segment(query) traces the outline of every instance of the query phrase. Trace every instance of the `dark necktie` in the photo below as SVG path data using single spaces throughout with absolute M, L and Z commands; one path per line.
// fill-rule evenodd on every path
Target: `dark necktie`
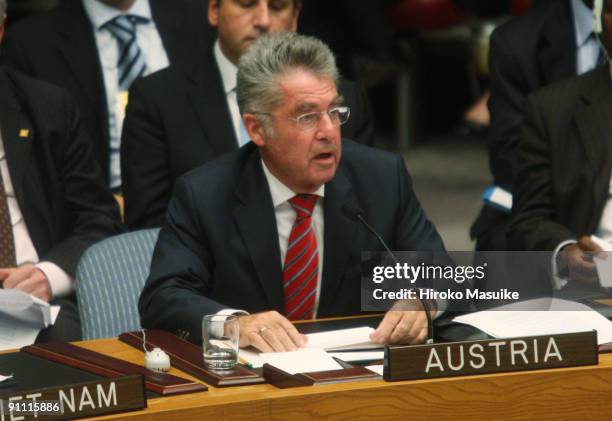
M 149 19 L 142 17 L 131 15 L 120 15 L 111 20 L 103 25 L 117 40 L 119 49 L 118 62 L 118 83 L 120 91 L 127 91 L 133 82 L 139 77 L 143 75 L 146 69 L 146 63 L 145 58 L 138 45 L 136 35 L 136 26 L 139 24 L 148 23 Z
M 16 267 L 16 259 L 13 232 L 8 205 L 8 200 L 5 189 L 2 174 L 0 170 L 0 268 Z
M 318 277 L 318 253 L 316 236 L 312 224 L 312 213 L 319 196 L 308 194 L 300 194 L 289 200 L 296 213 L 296 218 L 289 237 L 286 255 L 283 270 L 283 284 L 285 300 L 285 308 L 287 316 L 290 320 L 307 319 L 313 318 L 316 299 L 316 293 Z

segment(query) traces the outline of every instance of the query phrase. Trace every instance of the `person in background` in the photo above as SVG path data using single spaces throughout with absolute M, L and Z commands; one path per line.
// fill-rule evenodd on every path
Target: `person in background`
M 529 12 L 512 19 L 495 30 L 491 36 L 489 63 L 491 79 L 491 94 L 489 106 L 491 122 L 488 142 L 490 170 L 493 176 L 493 184 L 484 194 L 484 205 L 471 229 L 471 236 L 476 239 L 476 249 L 482 251 L 510 250 L 512 246 L 508 240 L 507 232 L 510 225 L 517 160 L 517 149 L 521 136 L 520 129 L 525 117 L 527 96 L 539 88 L 588 71 L 600 64 L 603 57 L 599 42 L 593 30 L 592 0 L 556 0 L 537 3 Z
M 121 190 L 120 155 L 120 139 L 125 106 L 128 101 L 127 92 L 134 80 L 178 62 L 190 61 L 195 47 L 205 42 L 205 26 L 201 19 L 203 3 L 198 0 L 64 0 L 59 7 L 51 11 L 19 21 L 8 30 L 2 53 L 2 63 L 33 77 L 38 78 L 68 89 L 75 98 L 83 116 L 83 125 L 93 142 L 95 155 L 112 190 L 118 194 Z
M 553 251 L 553 271 L 555 287 L 560 289 L 570 281 L 598 286 L 598 277 L 593 257 L 603 249 L 603 244 L 612 242 L 612 210 L 611 191 L 612 145 L 609 140 L 612 133 L 612 83 L 609 63 L 584 74 L 539 90 L 528 99 L 525 122 L 517 159 L 517 175 L 515 184 L 516 200 L 510 234 L 510 238 L 516 248 L 523 250 L 540 250 Z M 605 0 L 603 11 L 603 43 L 607 52 L 612 51 L 612 0 Z M 604 241 L 593 240 L 593 235 Z
M 80 256 L 91 244 L 122 231 L 117 206 L 104 182 L 101 171 L 93 157 L 91 144 L 80 122 L 76 106 L 66 90 L 31 78 L 0 65 L 0 187 L 0 287 L 10 289 L 17 289 L 61 307 L 56 323 L 40 332 L 37 341 L 72 341 L 81 339 L 80 323 L 74 292 L 74 273 Z M 0 41 L 4 33 L 6 0 L 0 0 Z

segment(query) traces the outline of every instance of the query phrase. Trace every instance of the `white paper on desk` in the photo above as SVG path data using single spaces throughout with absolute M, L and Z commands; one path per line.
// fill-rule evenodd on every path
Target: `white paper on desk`
M 374 365 L 366 366 L 365 368 L 381 376 L 383 376 L 383 373 L 384 367 L 381 363 L 381 365 Z
M 596 256 L 593 259 L 595 263 L 599 278 L 601 287 L 610 288 L 612 287 L 612 253 L 607 253 L 607 258 L 603 259 Z M 594 235 L 591 236 L 592 241 L 598 245 L 606 252 L 612 252 L 612 244 Z
M 334 351 L 340 349 L 380 349 L 382 345 L 373 343 L 369 341 L 369 334 L 375 330 L 367 326 L 358 328 L 344 329 L 311 334 L 307 334 L 308 340 L 303 349 L 324 349 L 330 351 Z M 239 358 L 253 368 L 258 368 L 263 366 L 263 362 L 258 351 L 253 348 L 239 350 Z
M 363 361 L 369 361 L 384 360 L 384 351 L 352 351 L 350 352 L 327 352 L 330 356 L 334 357 L 346 362 Z
M 332 370 L 338 370 L 343 368 L 331 356 L 321 349 L 298 349 L 300 350 L 290 352 L 262 353 L 259 355 L 263 362 L 274 366 L 290 374 L 325 371 Z
M 22 291 L 14 289 L 0 289 L 0 314 L 8 315 L 18 320 L 43 328 L 53 324 L 55 320 L 52 317 L 51 307 L 48 303 Z
M 0 375 L 0 383 L 13 378 L 13 375 L 3 376 L 5 375 Z
M 255 349 L 251 347 L 247 349 L 240 349 L 238 357 L 240 363 L 246 364 L 253 368 L 259 368 L 263 366 L 263 361 L 261 357 L 259 352 Z
M 32 344 L 41 330 L 55 323 L 60 310 L 60 306 L 52 306 L 45 302 L 33 296 L 18 290 L 12 289 L 0 289 L 0 350 L 19 348 L 28 345 Z
M 546 308 L 540 304 L 536 304 L 534 300 L 497 307 L 503 310 L 492 310 L 482 311 L 455 317 L 454 321 L 475 327 L 496 338 L 502 338 L 570 333 L 597 330 L 598 344 L 612 342 L 612 323 L 600 314 L 583 304 L 559 299 L 543 299 L 550 303 L 549 311 L 520 310 L 520 308 Z
M 369 336 L 375 330 L 370 327 L 357 327 L 359 328 L 344 329 L 317 333 L 307 334 L 308 340 L 304 348 L 321 348 L 330 351 L 354 349 L 364 349 L 381 348 L 382 345 L 371 342 Z

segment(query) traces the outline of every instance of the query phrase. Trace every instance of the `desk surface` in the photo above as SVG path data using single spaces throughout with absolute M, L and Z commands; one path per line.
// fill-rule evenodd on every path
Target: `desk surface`
M 224 420 L 292 419 L 384 420 L 389 419 L 514 419 L 597 420 L 612 419 L 612 354 L 600 354 L 600 365 L 569 368 L 388 383 L 381 380 L 295 388 L 282 390 L 266 384 L 224 388 L 209 387 L 209 391 L 198 393 L 150 399 L 146 410 L 96 418 L 97 419 L 166 420 L 176 421 L 201 419 Z M 77 345 L 138 364 L 143 365 L 143 353 L 114 338 L 76 343 Z M 169 373 L 196 380 L 187 374 L 173 368 Z
M 599 366 L 593 366 L 428 380 L 387 383 L 381 380 L 295 388 L 282 390 L 266 384 L 218 389 L 211 386 L 208 392 L 150 399 L 147 410 L 105 417 L 99 419 L 148 419 L 177 421 L 182 420 L 207 419 L 221 420 L 230 419 L 339 419 L 396 419 L 407 416 L 411 419 L 435 419 L 566 419 L 595 420 L 612 419 L 612 354 L 601 354 Z M 142 365 L 143 356 L 141 352 L 115 339 L 79 343 L 84 347 Z M 192 378 L 173 368 L 171 374 Z

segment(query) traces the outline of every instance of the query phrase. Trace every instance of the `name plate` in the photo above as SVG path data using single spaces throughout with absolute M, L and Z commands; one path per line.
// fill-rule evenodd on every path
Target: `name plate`
M 577 366 L 598 364 L 597 337 L 596 331 L 565 334 L 458 342 L 413 346 L 393 346 L 385 347 L 385 361 L 383 378 L 388 381 L 448 377 L 479 374 Z
M 106 379 L 63 386 L 53 387 L 10 394 L 0 395 L 0 421 L 24 421 L 41 419 L 48 420 L 60 420 L 96 416 L 100 415 L 141 409 L 147 406 L 143 379 L 142 375 L 132 375 L 125 377 Z

